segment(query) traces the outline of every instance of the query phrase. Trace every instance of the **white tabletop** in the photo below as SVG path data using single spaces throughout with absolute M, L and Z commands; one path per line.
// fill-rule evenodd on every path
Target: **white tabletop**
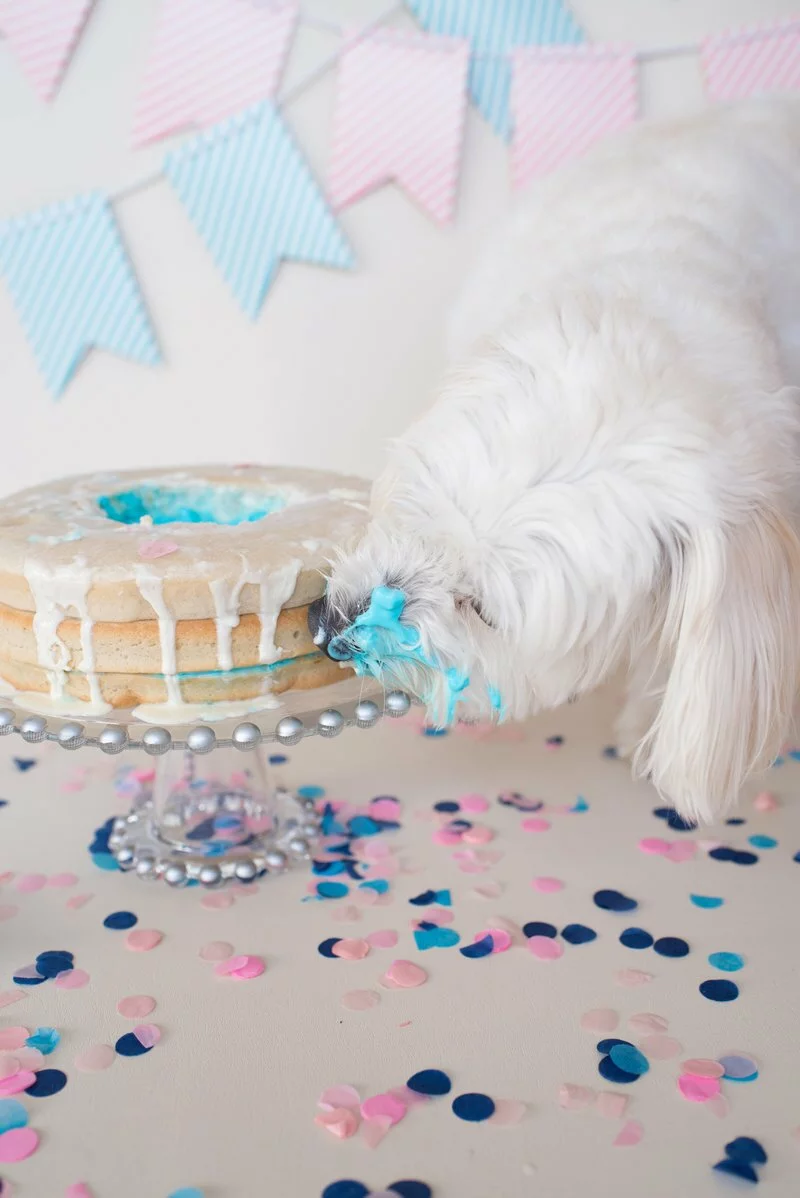
M 92 1198 L 161 1198 L 191 1186 L 207 1198 L 315 1198 L 336 1179 L 355 1178 L 376 1193 L 400 1178 L 425 1181 L 436 1198 L 706 1197 L 724 1193 L 729 1183 L 711 1168 L 733 1136 L 755 1136 L 770 1158 L 758 1171 L 766 1197 L 795 1194 L 800 1166 L 797 1027 L 797 888 L 800 881 L 800 808 L 794 802 L 800 767 L 789 757 L 766 783 L 781 805 L 774 812 L 756 812 L 753 787 L 736 813 L 745 824 L 681 834 L 652 814 L 659 801 L 648 785 L 631 783 L 625 764 L 604 756 L 614 704 L 606 693 L 585 702 L 483 741 L 462 731 L 439 738 L 422 736 L 413 719 L 299 745 L 281 771 L 291 783 L 324 785 L 328 797 L 363 804 L 379 794 L 402 800 L 401 828 L 379 836 L 399 866 L 380 905 L 367 906 L 355 880 L 346 899 L 304 902 L 312 876 L 304 871 L 263 880 L 224 909 L 207 909 L 198 889 L 179 892 L 95 867 L 87 851 L 94 827 L 125 806 L 111 782 L 121 764 L 149 767 L 150 761 L 27 745 L 15 736 L 0 741 L 0 835 L 1 991 L 21 994 L 0 1012 L 0 1027 L 56 1028 L 61 1042 L 40 1065 L 67 1073 L 66 1087 L 49 1097 L 17 1096 L 41 1142 L 33 1156 L 0 1169 L 18 1198 L 57 1198 L 81 1180 Z M 364 1125 L 343 1141 L 314 1123 L 319 1095 L 330 1085 L 353 1085 L 363 1100 L 401 1086 L 415 1071 L 442 1069 L 452 1081 L 452 1093 L 411 1108 L 374 1149 L 366 1145 Z M 630 1085 L 613 1085 L 598 1074 L 600 1032 L 581 1029 L 581 1015 L 598 1007 L 619 1013 L 618 1037 L 642 1044 L 642 1033 L 627 1030 L 630 1015 L 662 1014 L 683 1051 L 674 1059 L 650 1060 L 650 1071 Z M 538 960 L 520 932 L 509 951 L 471 960 L 458 951 L 486 927 L 514 928 L 531 921 L 587 925 L 599 934 L 592 943 L 564 946 L 557 960 Z M 720 1082 L 728 1113 L 683 1099 L 677 1086 L 682 1060 L 748 1053 L 759 1063 L 756 1082 Z M 152 995 L 161 1040 L 146 1056 L 116 1058 L 105 1072 L 83 1072 L 75 1062 L 91 1044 L 113 1044 L 136 1024 L 115 1010 L 120 998 Z M 496 833 L 489 844 L 447 846 L 432 841 L 447 816 L 434 816 L 433 803 L 482 793 L 491 803 L 486 814 L 461 814 Z M 83 988 L 14 987 L 12 973 L 52 949 L 67 949 L 91 978 Z M 407 901 L 428 889 L 450 891 L 459 946 L 419 950 L 410 924 L 434 910 Z M 510 1127 L 460 1121 L 451 1110 L 452 1098 L 468 1091 L 526 1104 L 521 1121 Z M 248 981 L 219 977 L 198 950 L 217 939 L 266 960 L 264 975 Z M 323 957 L 316 946 L 329 937 L 362 938 L 383 929 L 397 930 L 398 944 L 353 961 Z M 629 1103 L 622 1119 L 603 1116 L 594 1105 L 562 1110 L 558 1095 L 564 1083 L 625 1095 Z M 619 933 L 631 925 L 688 941 L 690 955 L 675 960 L 620 944 Z M 149 952 L 129 952 L 124 931 L 108 931 L 103 918 L 118 909 L 135 912 L 139 928 L 163 931 L 163 942 Z M 418 989 L 386 989 L 379 982 L 396 958 L 420 963 L 429 977 Z M 689 859 L 676 862 L 640 849 L 643 837 L 699 846 Z M 638 910 L 620 914 L 597 908 L 592 896 L 601 887 L 638 899 Z M 706 978 L 734 981 L 741 991 L 736 1002 L 709 1002 L 697 989 Z M 546 808 L 531 816 L 497 803 L 506 789 L 544 800 Z M 707 856 L 714 841 L 758 854 L 748 867 Z M 341 997 L 352 990 L 374 990 L 381 999 L 371 1010 L 347 1010 Z M 717 950 L 740 953 L 745 966 L 734 974 L 715 969 L 706 958 Z M 29 874 L 78 876 L 75 883 L 27 891 Z M 619 984 L 619 971 L 634 969 L 653 976 L 638 988 Z M 558 878 L 564 888 L 547 894 L 533 888 L 534 877 Z M 724 898 L 718 909 L 698 909 L 690 894 Z M 643 1132 L 638 1145 L 614 1146 L 627 1124 L 626 1136 Z M 773 848 L 750 847 L 753 834 L 777 839 Z M 550 824 L 540 832 L 522 829 L 530 818 Z M 581 795 L 588 810 L 553 811 L 574 805 Z M 12 757 L 36 762 L 22 771 Z

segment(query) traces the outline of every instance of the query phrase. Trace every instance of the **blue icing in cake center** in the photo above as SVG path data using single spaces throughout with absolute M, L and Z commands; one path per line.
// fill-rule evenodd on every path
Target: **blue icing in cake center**
M 259 520 L 282 509 L 287 503 L 282 495 L 247 490 L 229 485 L 195 484 L 175 487 L 144 483 L 129 490 L 99 496 L 97 501 L 100 508 L 110 520 L 127 525 L 137 525 L 148 516 L 154 525 L 177 523 L 205 523 L 230 526 Z

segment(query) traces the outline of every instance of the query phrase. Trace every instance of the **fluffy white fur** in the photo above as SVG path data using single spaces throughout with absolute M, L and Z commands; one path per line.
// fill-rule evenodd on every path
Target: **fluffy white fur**
M 800 101 L 786 98 L 716 109 L 684 122 L 642 126 L 536 185 L 473 272 L 452 324 L 453 371 L 427 413 L 393 446 L 387 468 L 375 484 L 371 525 L 361 546 L 337 565 L 330 582 L 328 620 L 337 630 L 363 608 L 374 585 L 394 583 L 408 592 L 408 619 L 419 627 L 426 652 L 471 674 L 473 703 L 482 704 L 485 681 L 496 685 L 514 718 L 560 703 L 600 683 L 622 664 L 630 668 L 630 691 L 621 724 L 625 750 L 683 814 L 706 821 L 733 802 L 745 777 L 776 755 L 788 729 L 800 668 L 800 546 L 798 539 L 800 385 Z M 413 667 L 398 678 L 423 693 L 438 681 Z

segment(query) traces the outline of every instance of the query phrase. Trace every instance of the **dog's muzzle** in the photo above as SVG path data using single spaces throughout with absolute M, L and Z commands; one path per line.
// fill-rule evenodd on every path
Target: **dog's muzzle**
M 324 596 L 310 603 L 307 620 L 309 630 L 315 646 L 330 657 L 329 648 L 331 642 L 345 629 L 346 621 L 332 611 Z M 341 660 L 338 656 L 332 660 Z

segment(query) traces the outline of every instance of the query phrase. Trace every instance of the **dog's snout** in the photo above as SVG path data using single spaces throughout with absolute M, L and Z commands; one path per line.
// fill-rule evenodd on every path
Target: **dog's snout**
M 331 642 L 342 631 L 345 626 L 344 620 L 331 610 L 324 595 L 310 604 L 308 614 L 308 626 L 315 646 L 329 656 L 328 650 Z

